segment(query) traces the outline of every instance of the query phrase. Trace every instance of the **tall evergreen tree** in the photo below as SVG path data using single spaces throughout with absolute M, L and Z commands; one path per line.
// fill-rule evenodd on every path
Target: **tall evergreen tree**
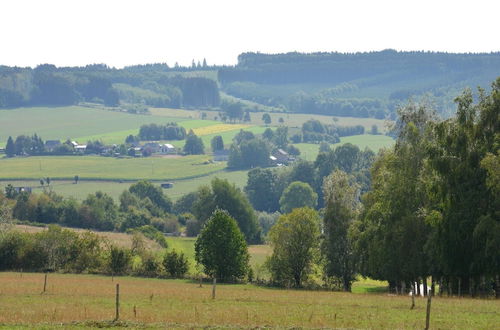
M 16 150 L 14 142 L 11 136 L 9 136 L 8 140 L 6 145 L 5 152 L 7 156 L 8 157 L 12 157 L 16 154 Z

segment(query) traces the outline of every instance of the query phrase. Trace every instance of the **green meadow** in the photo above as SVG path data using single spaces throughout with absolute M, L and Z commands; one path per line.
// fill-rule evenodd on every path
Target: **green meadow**
M 15 137 L 19 135 L 32 135 L 36 133 L 45 140 L 56 139 L 62 140 L 99 135 L 117 135 L 113 132 L 120 132 L 138 129 L 142 124 L 176 122 L 186 119 L 174 117 L 154 117 L 150 115 L 139 115 L 122 112 L 78 106 L 68 106 L 66 107 L 39 107 L 8 109 L 4 109 L 0 110 L 0 146 L 6 143 L 8 136 Z
M 49 177 L 55 179 L 73 179 L 76 174 L 82 179 L 107 180 L 138 180 L 142 179 L 153 180 L 169 180 L 202 176 L 222 170 L 227 166 L 224 162 L 211 163 L 211 156 L 204 155 L 139 158 L 116 158 L 97 156 L 56 156 L 4 158 L 0 159 L 0 179 L 38 179 L 44 177 Z
M 77 185 L 71 180 L 52 180 L 50 187 L 42 187 L 38 179 L 30 180 L 0 180 L 0 190 L 3 191 L 6 185 L 11 184 L 15 186 L 31 187 L 33 191 L 39 193 L 49 189 L 60 195 L 67 197 L 72 197 L 78 200 L 84 200 L 88 195 L 97 191 L 101 191 L 106 193 L 112 197 L 118 202 L 119 195 L 136 181 L 110 181 L 80 180 Z M 242 189 L 246 184 L 248 170 L 232 171 L 222 170 L 214 173 L 195 178 L 170 180 L 174 183 L 173 188 L 165 189 L 163 192 L 175 201 L 183 195 L 196 190 L 200 185 L 209 184 L 214 177 L 225 179 Z M 163 181 L 153 181 L 154 184 L 158 184 Z

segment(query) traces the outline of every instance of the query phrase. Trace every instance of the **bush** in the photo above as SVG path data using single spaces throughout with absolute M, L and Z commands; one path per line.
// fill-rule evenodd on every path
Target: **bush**
M 108 258 L 108 268 L 112 274 L 123 274 L 127 272 L 130 267 L 131 261 L 131 255 L 130 250 L 114 246 L 111 245 Z
M 188 271 L 189 267 L 189 263 L 183 252 L 177 253 L 175 249 L 170 252 L 167 252 L 163 259 L 163 265 L 166 272 L 169 276 L 176 278 L 183 278 Z

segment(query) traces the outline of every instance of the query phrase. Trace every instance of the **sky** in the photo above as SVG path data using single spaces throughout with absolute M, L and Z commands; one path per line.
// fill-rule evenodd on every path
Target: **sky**
M 286 1 L 278 0 L 162 0 L 0 0 L 0 65 L 27 66 L 49 63 L 59 66 L 80 66 L 96 63 L 102 63 L 119 68 L 129 65 L 151 63 L 190 65 L 192 60 L 202 61 L 205 57 L 209 65 L 236 65 L 238 53 L 246 52 L 281 53 L 294 51 L 305 52 L 330 51 L 347 52 L 372 51 L 387 49 L 459 52 L 483 52 L 500 51 L 498 16 L 500 5 L 498 0 L 451 1 L 431 0 L 329 0 Z

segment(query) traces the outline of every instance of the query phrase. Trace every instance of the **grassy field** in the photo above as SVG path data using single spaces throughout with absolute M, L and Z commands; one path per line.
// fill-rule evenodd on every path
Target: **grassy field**
M 65 140 L 69 138 L 74 139 L 91 136 L 111 134 L 114 132 L 119 132 L 138 129 L 142 124 L 176 122 L 184 119 L 173 117 L 154 117 L 150 115 L 137 115 L 120 112 L 77 106 L 70 106 L 66 107 L 54 107 L 50 108 L 44 107 L 20 108 L 5 110 L 0 110 L 0 146 L 6 143 L 8 136 L 29 135 L 36 133 L 45 140 L 54 139 L 58 139 Z
M 99 181 L 94 181 L 80 180 L 78 184 L 74 184 L 74 180 L 53 180 L 50 185 L 50 189 L 58 194 L 67 197 L 72 197 L 80 201 L 85 199 L 88 194 L 98 191 L 104 192 L 113 197 L 117 202 L 120 194 L 135 182 Z M 176 200 L 185 194 L 196 190 L 200 185 L 209 184 L 212 179 L 216 177 L 229 180 L 229 182 L 234 183 L 237 187 L 242 188 L 246 185 L 248 171 L 244 170 L 240 171 L 229 171 L 223 170 L 221 171 L 192 179 L 180 180 L 171 180 L 174 184 L 173 188 L 165 189 L 164 193 L 168 195 L 172 200 Z M 0 181 L 0 189 L 2 192 L 9 183 L 15 186 L 32 187 L 34 193 L 40 193 L 44 191 L 44 187 L 40 186 L 39 179 L 34 180 L 4 180 Z M 156 185 L 160 182 L 154 182 Z
M 405 296 L 395 296 L 384 294 L 360 294 L 318 291 L 271 289 L 249 285 L 218 285 L 216 300 L 210 299 L 212 286 L 204 285 L 200 288 L 197 283 L 184 280 L 168 280 L 125 277 L 115 277 L 113 282 L 109 276 L 54 274 L 48 275 L 47 292 L 41 295 L 44 274 L 0 272 L 1 297 L 0 302 L 0 324 L 6 327 L 19 326 L 29 327 L 62 328 L 109 325 L 115 314 L 115 284 L 120 283 L 120 319 L 123 326 L 161 328 L 255 328 L 259 327 L 302 328 L 423 328 L 425 324 L 425 298 L 416 298 L 416 309 L 410 310 L 410 299 Z M 443 298 L 435 297 L 432 302 L 431 329 L 497 329 L 500 321 L 500 301 L 472 299 Z
M 168 180 L 186 178 L 206 175 L 224 169 L 226 165 L 224 162 L 210 163 L 211 157 L 206 155 L 180 157 L 174 156 L 167 157 L 133 158 L 118 159 L 109 157 L 91 156 L 57 156 L 14 158 L 6 158 L 0 159 L 0 179 L 11 179 L 23 178 L 38 179 L 43 177 L 72 179 L 77 174 L 80 178 L 93 179 L 126 180 L 148 179 L 153 180 Z
M 383 148 L 391 147 L 395 141 L 390 137 L 383 135 L 372 135 L 367 134 L 363 135 L 359 135 L 344 137 L 340 138 L 341 142 L 331 145 L 332 148 L 342 145 L 346 143 L 350 143 L 358 146 L 362 150 L 368 148 L 376 152 Z M 315 160 L 319 152 L 319 144 L 303 143 L 294 144 L 301 152 L 300 157 L 307 160 L 311 161 Z

